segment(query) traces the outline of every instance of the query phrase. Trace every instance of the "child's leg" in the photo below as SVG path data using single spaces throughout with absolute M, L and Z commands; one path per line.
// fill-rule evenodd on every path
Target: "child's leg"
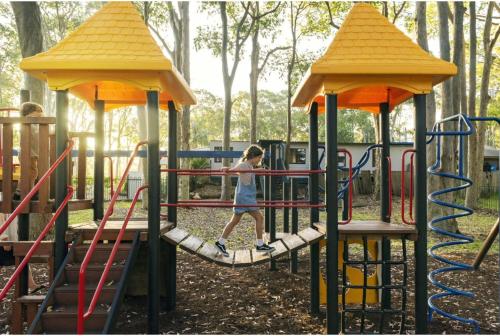
M 242 215 L 243 214 L 237 214 L 233 213 L 233 215 L 231 219 L 226 225 L 223 231 L 221 238 L 225 240 L 230 234 L 233 230 L 236 225 L 240 222 Z
M 255 225 L 256 237 L 258 241 L 262 241 L 263 237 L 264 226 L 263 225 L 263 216 L 260 211 L 256 210 L 257 211 L 252 211 L 248 213 L 254 218 L 256 222 Z

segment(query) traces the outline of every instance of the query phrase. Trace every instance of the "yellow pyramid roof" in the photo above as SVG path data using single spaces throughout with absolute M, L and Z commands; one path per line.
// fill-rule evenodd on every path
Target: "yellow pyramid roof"
M 362 109 L 373 112 L 379 112 L 379 104 L 389 101 L 391 109 L 395 106 L 418 93 L 429 93 L 434 85 L 457 73 L 456 66 L 433 56 L 422 49 L 369 4 L 358 3 L 354 5 L 323 56 L 313 63 L 295 94 L 293 101 L 293 106 L 305 106 L 314 100 L 321 101 L 318 97 L 327 93 L 338 94 L 339 107 Z
M 169 99 L 179 104 L 195 105 L 195 97 L 187 84 L 169 60 L 165 57 L 146 26 L 137 10 L 131 2 L 109 2 L 73 32 L 48 51 L 23 59 L 20 68 L 36 77 L 47 81 L 51 90 L 63 90 L 68 89 L 74 94 L 85 100 L 92 106 L 96 98 L 106 101 L 106 110 L 127 105 L 140 105 L 146 102 L 145 90 L 160 90 L 160 104 L 165 105 Z

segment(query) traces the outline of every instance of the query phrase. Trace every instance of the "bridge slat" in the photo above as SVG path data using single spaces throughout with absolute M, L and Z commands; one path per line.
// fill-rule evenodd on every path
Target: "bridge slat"
M 292 235 L 282 239 L 282 241 L 289 250 L 291 251 L 300 249 L 308 245 L 304 240 L 300 238 L 300 236 L 293 234 L 295 235 Z
M 311 244 L 315 243 L 323 238 L 324 234 L 321 233 L 314 229 L 310 228 L 307 228 L 297 233 L 304 241 L 305 241 L 309 244 Z
M 203 244 L 203 241 L 199 238 L 194 236 L 190 236 L 184 240 L 180 243 L 180 247 L 184 250 L 191 253 L 196 253 L 200 248 Z
M 288 253 L 289 252 L 287 248 L 280 239 L 270 244 L 269 245 L 273 247 L 275 247 L 275 252 L 274 250 L 271 254 L 271 258 L 277 258 L 282 256 Z
M 175 228 L 163 234 L 163 238 L 170 243 L 174 245 L 177 245 L 187 238 L 190 234 L 188 232 L 178 228 Z
M 254 248 L 252 251 L 253 262 L 255 265 L 265 263 L 270 261 L 270 257 L 269 253 L 265 253 L 259 252 Z
M 215 246 L 211 243 L 205 242 L 201 249 L 199 249 L 197 253 L 201 258 L 218 264 L 223 266 L 227 266 L 231 267 L 233 265 L 234 257 L 234 251 L 228 250 L 229 257 L 223 256 Z
M 251 250 L 236 250 L 234 254 L 234 267 L 237 267 L 248 266 L 252 265 L 252 259 Z

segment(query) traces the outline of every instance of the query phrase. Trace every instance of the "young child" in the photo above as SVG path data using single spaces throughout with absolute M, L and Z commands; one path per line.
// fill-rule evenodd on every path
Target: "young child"
M 234 228 L 240 221 L 244 213 L 249 213 L 255 219 L 256 243 L 256 250 L 260 252 L 272 252 L 275 248 L 263 243 L 263 216 L 257 207 L 238 207 L 238 205 L 257 205 L 255 175 L 254 173 L 243 172 L 238 174 L 238 181 L 236 186 L 233 213 L 231 220 L 227 223 L 221 236 L 215 244 L 218 249 L 224 256 L 228 257 L 229 255 L 226 249 L 225 244 L 226 240 Z M 252 145 L 245 150 L 242 159 L 233 169 L 223 168 L 227 171 L 235 171 L 262 170 L 265 168 L 257 168 L 263 157 L 263 149 L 256 145 Z

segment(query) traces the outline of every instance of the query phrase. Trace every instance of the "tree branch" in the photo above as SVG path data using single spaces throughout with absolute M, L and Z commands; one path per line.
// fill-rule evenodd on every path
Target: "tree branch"
M 328 1 L 325 1 L 325 3 L 327 7 L 330 21 L 330 25 L 336 29 L 338 30 L 340 27 L 336 24 L 334 23 L 333 18 L 333 14 L 332 14 L 330 5 Z
M 272 49 L 268 51 L 260 67 L 258 67 L 257 71 L 260 75 L 261 72 L 264 68 L 270 57 L 273 54 L 278 51 L 283 50 L 287 50 L 291 48 L 292 47 L 288 46 L 286 47 L 277 47 Z
M 148 24 L 148 27 L 153 31 L 160 41 L 164 47 L 167 51 L 171 59 L 174 59 L 174 54 L 173 50 L 169 47 L 166 41 L 160 34 L 155 27 L 154 27 L 150 24 Z
M 391 23 L 395 24 L 396 22 L 406 5 L 406 1 L 403 1 L 399 9 L 396 12 L 396 5 L 397 4 L 393 3 L 393 11 L 394 15 L 393 22 Z
M 490 43 L 490 50 L 492 50 L 495 45 L 497 40 L 498 40 L 500 33 L 500 26 L 498 26 L 494 36 L 491 42 Z

